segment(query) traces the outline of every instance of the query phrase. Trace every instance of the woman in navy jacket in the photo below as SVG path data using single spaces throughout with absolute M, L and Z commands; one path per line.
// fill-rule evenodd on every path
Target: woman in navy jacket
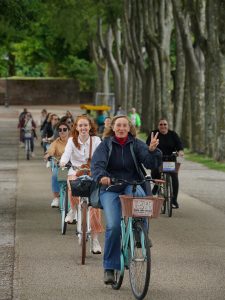
M 91 170 L 94 180 L 102 185 L 100 193 L 100 201 L 105 213 L 106 225 L 105 242 L 104 259 L 103 263 L 105 272 L 104 277 L 104 282 L 111 285 L 114 281 L 114 270 L 120 270 L 120 233 L 121 207 L 119 195 L 124 194 L 132 194 L 132 186 L 126 185 L 111 187 L 106 192 L 106 187 L 111 184 L 111 178 L 125 179 L 129 181 L 143 178 L 140 165 L 143 164 L 145 168 L 150 169 L 159 167 L 161 163 L 161 151 L 157 147 L 158 143 L 157 134 L 152 136 L 151 142 L 149 146 L 136 138 L 136 133 L 135 128 L 127 116 L 120 115 L 113 118 L 111 126 L 106 133 L 104 139 L 94 152 L 91 163 Z M 136 196 L 144 196 L 145 193 L 141 186 L 137 186 Z

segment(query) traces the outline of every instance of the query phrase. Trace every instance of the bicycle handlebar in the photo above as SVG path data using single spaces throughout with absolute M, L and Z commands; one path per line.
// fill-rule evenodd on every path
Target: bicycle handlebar
M 146 181 L 150 181 L 156 184 L 160 184 L 165 183 L 165 180 L 159 179 L 153 179 L 149 176 L 146 176 L 144 179 L 140 180 L 136 180 L 130 181 L 123 179 L 111 178 L 111 181 L 112 185 L 110 186 L 115 185 L 113 186 L 118 185 L 122 185 L 124 183 L 132 185 L 140 185 L 146 182 Z
M 90 168 L 83 168 L 75 166 L 72 165 L 71 162 L 69 162 L 64 166 L 60 166 L 60 160 L 59 160 L 53 156 L 49 156 L 48 158 L 49 162 L 51 160 L 57 161 L 56 162 L 57 167 L 59 167 L 63 169 L 64 168 L 68 168 L 66 169 L 72 168 L 73 170 L 84 171 L 84 172 L 86 171 L 90 171 Z

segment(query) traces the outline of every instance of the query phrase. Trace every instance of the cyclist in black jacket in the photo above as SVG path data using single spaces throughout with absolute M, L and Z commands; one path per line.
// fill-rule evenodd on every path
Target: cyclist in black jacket
M 158 129 L 157 129 L 153 131 L 154 135 L 158 132 L 158 136 L 159 142 L 158 148 L 162 151 L 163 155 L 172 155 L 173 152 L 177 152 L 179 157 L 180 156 L 184 156 L 183 147 L 181 140 L 178 135 L 175 131 L 169 130 L 168 125 L 167 119 L 161 118 L 158 124 Z M 177 203 L 177 198 L 179 187 L 178 173 L 171 173 L 172 180 L 173 190 L 174 195 L 172 200 L 173 204 L 173 208 L 179 208 L 178 201 Z M 160 178 L 160 174 L 158 169 L 153 169 L 151 170 L 152 178 Z M 149 145 L 151 141 L 151 132 L 148 137 L 145 144 Z M 157 185 L 156 188 L 153 188 L 153 193 L 154 195 L 157 191 Z

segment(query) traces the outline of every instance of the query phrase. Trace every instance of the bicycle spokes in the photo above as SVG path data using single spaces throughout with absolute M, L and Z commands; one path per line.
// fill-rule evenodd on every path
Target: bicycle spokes
M 138 222 L 134 224 L 134 233 L 133 237 L 134 241 L 134 246 L 130 260 L 129 270 L 130 274 L 130 281 L 132 289 L 134 296 L 138 299 L 143 299 L 147 292 L 149 284 L 150 278 L 151 261 L 150 254 L 150 249 L 148 240 L 147 231 L 143 223 L 142 222 Z

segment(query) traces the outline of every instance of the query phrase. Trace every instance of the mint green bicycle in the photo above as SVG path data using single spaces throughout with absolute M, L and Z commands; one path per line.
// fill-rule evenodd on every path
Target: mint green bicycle
M 155 218 L 159 216 L 164 199 L 159 197 L 151 196 L 141 197 L 129 195 L 121 195 L 120 197 L 122 209 L 121 230 L 121 268 L 115 274 L 115 281 L 112 285 L 112 288 L 116 290 L 120 289 L 123 281 L 125 269 L 129 269 L 129 275 L 131 287 L 133 294 L 136 299 L 144 299 L 148 291 L 150 281 L 151 267 L 151 250 L 150 252 L 151 242 L 148 236 L 149 226 L 149 218 Z M 137 185 L 141 185 L 150 180 L 156 184 L 161 184 L 165 182 L 163 180 L 153 179 L 147 176 L 144 180 L 129 182 L 125 180 L 114 180 L 113 186 L 114 185 L 128 184 L 133 186 L 132 194 L 135 195 Z

